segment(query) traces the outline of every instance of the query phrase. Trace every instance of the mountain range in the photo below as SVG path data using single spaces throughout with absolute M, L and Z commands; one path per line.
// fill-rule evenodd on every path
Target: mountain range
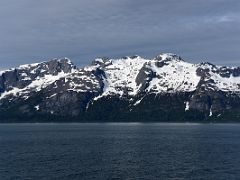
M 102 58 L 95 59 L 90 65 L 83 68 L 77 68 L 68 58 L 58 59 L 54 59 L 44 62 L 24 65 L 0 72 L 0 122 L 101 122 L 189 122 L 207 122 L 211 121 L 218 122 L 231 122 L 240 120 L 240 67 L 233 67 L 219 66 L 206 62 L 198 64 L 188 63 L 179 56 L 175 54 L 167 53 L 163 53 L 152 59 L 146 59 L 139 56 L 129 56 L 118 59 Z

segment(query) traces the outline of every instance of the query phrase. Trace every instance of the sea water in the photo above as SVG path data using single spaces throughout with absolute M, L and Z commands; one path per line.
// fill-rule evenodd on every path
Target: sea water
M 184 123 L 180 124 L 160 123 L 102 123 L 88 124 L 75 123 L 71 124 L 0 124 L 0 180 L 25 179 L 64 179 L 84 179 L 89 180 L 94 179 L 99 180 L 104 179 L 215 179 L 236 179 L 240 178 L 240 124 L 188 124 Z

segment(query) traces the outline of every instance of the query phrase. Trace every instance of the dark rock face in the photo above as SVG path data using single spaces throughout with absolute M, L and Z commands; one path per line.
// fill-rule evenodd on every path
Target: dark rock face
M 46 75 L 56 75 L 61 72 L 68 73 L 70 73 L 73 69 L 77 69 L 76 68 L 68 59 L 62 59 L 58 60 L 57 59 L 42 63 L 37 64 L 20 66 L 19 68 L 9 70 L 4 72 L 0 77 L 0 93 L 2 90 L 2 92 L 10 90 L 14 88 L 23 88 L 30 84 L 38 77 L 40 78 Z
M 62 92 L 53 97 L 46 100 L 41 103 L 39 108 L 41 109 L 41 113 L 53 114 L 65 116 L 67 115 L 70 116 L 75 116 L 79 115 L 80 112 L 85 110 L 86 105 L 89 97 L 84 95 L 80 96 L 75 92 Z M 80 98 L 83 101 L 79 101 Z
M 0 93 L 4 92 L 5 88 L 4 85 L 4 81 L 3 76 L 0 76 Z
M 79 69 L 74 66 L 69 59 L 54 59 L 47 62 L 22 66 L 2 72 L 0 76 L 0 122 L 43 121 L 78 121 L 82 122 L 101 121 L 142 121 L 146 122 L 153 121 L 221 121 L 235 121 L 240 119 L 240 82 L 237 81 L 240 76 L 240 68 L 219 67 L 209 63 L 204 63 L 197 65 L 189 65 L 178 56 L 173 54 L 162 54 L 151 60 L 145 60 L 138 56 L 127 57 L 116 61 L 106 58 L 102 58 L 94 60 L 91 66 Z M 193 90 L 189 91 L 189 87 L 193 85 L 194 81 L 183 79 L 191 73 L 195 76 L 196 86 Z M 186 84 L 187 90 L 182 89 L 178 90 L 182 84 Z M 178 74 L 179 78 L 175 76 L 177 69 L 184 75 Z M 154 89 L 151 89 L 151 84 L 154 84 Z M 172 78 L 166 80 L 166 76 Z M 173 72 L 169 71 L 174 68 Z
M 142 86 L 139 88 L 139 92 L 143 92 L 149 85 L 150 81 L 157 75 L 150 69 L 152 68 L 149 68 L 149 64 L 147 63 L 146 62 L 140 70 L 137 76 L 135 82 L 136 80 L 136 84 Z
M 227 104 L 225 95 L 221 92 L 206 92 L 202 91 L 194 93 L 190 100 L 190 108 L 201 112 L 205 114 L 205 116 L 209 116 L 211 113 L 217 115 L 221 114 L 226 108 L 226 104 Z
M 18 85 L 19 77 L 17 73 L 17 70 L 16 69 L 14 70 L 5 72 L 2 76 L 4 86 L 6 90 L 8 90 L 12 88 L 13 87 L 21 85 L 19 83 Z

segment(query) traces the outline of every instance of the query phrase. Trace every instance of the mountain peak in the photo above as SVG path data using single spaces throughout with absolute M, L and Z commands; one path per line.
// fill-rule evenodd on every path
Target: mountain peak
M 123 113 L 135 112 L 134 107 L 138 108 L 145 107 L 141 111 L 151 112 L 162 103 L 163 109 L 170 102 L 169 107 L 166 111 L 170 110 L 166 116 L 167 119 L 174 108 L 174 104 L 181 102 L 182 103 L 178 106 L 183 113 L 189 110 L 194 109 L 207 114 L 218 115 L 235 103 L 228 105 L 233 100 L 228 98 L 229 93 L 235 96 L 234 98 L 239 96 L 238 104 L 240 104 L 240 69 L 215 66 L 209 63 L 194 64 L 183 61 L 181 57 L 172 53 L 162 53 L 153 59 L 146 59 L 139 56 L 126 56 L 126 58 L 111 59 L 107 58 L 98 58 L 93 61 L 91 65 L 83 68 L 76 68 L 68 58 L 56 58 L 49 61 L 32 64 L 23 65 L 17 68 L 13 68 L 0 73 L 0 113 L 2 118 L 1 110 L 9 109 L 8 113 L 12 114 L 12 108 L 16 109 L 18 102 L 18 113 L 23 114 L 27 112 L 34 114 L 39 113 L 45 115 L 66 115 L 82 117 L 86 117 L 84 113 L 97 114 L 101 111 L 102 105 L 106 104 L 104 112 L 109 112 L 109 109 L 117 105 L 116 109 L 126 109 Z M 95 105 L 98 110 L 94 113 L 90 113 Z M 101 107 L 97 106 L 96 101 L 99 101 Z M 105 119 L 107 114 L 103 114 Z M 152 106 L 155 101 L 156 105 Z M 119 108 L 122 104 L 124 107 Z M 156 98 L 157 96 L 161 99 Z
M 177 54 L 171 53 L 162 53 L 160 54 L 153 59 L 156 60 L 162 61 L 169 60 L 167 61 L 171 60 L 175 60 L 182 61 L 184 60 L 179 56 Z
M 131 56 L 125 56 L 121 58 L 123 59 L 133 59 L 142 58 L 138 55 L 133 55 Z
M 28 69 L 35 68 L 39 66 L 46 65 L 53 65 L 58 66 L 56 65 L 65 66 L 63 65 L 74 67 L 74 65 L 72 61 L 68 58 L 64 57 L 66 58 L 55 58 L 48 61 L 44 61 L 39 63 L 34 63 L 21 65 L 17 68 L 15 69 Z
M 58 64 L 69 65 L 73 66 L 74 64 L 73 63 L 69 58 L 65 57 L 66 58 L 55 58 L 49 61 L 47 61 L 41 62 L 46 64 L 51 63 Z

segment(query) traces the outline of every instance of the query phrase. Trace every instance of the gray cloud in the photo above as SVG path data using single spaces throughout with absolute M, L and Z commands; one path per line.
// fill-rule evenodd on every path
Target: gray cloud
M 118 57 L 135 54 L 150 58 L 162 52 L 171 52 L 176 53 L 191 62 L 209 61 L 217 64 L 234 65 L 240 65 L 239 53 L 240 43 L 240 1 L 236 0 L 203 0 L 199 1 L 195 0 L 171 0 L 167 1 L 163 0 L 93 0 L 89 1 L 79 0 L 40 0 L 36 1 L 28 0 L 10 0 L 6 1 L 0 0 L 0 56 L 1 68 L 14 66 L 25 63 L 35 62 L 57 57 L 70 57 L 78 66 L 84 66 L 97 56 L 103 56 Z

